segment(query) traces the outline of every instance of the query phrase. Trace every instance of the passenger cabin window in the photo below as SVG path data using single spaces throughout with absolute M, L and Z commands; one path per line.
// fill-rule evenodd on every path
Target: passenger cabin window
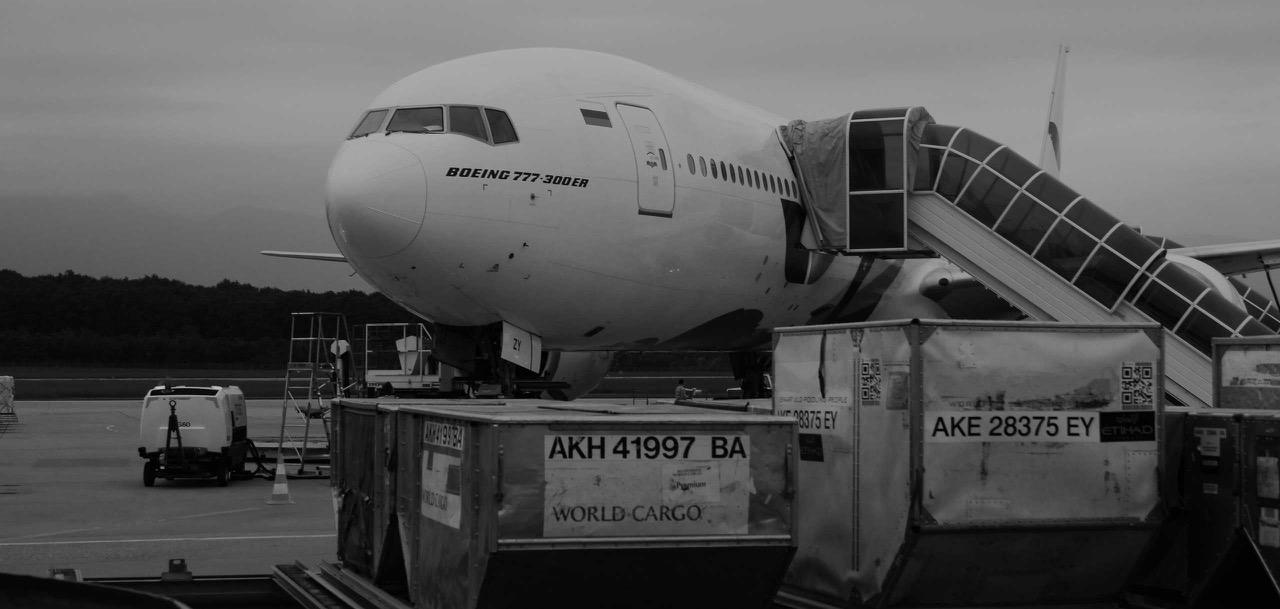
M 374 110 L 368 112 L 363 118 L 353 132 L 350 134 L 349 139 L 367 135 L 378 130 L 387 114 L 389 110 Z
M 716 161 L 712 158 L 710 161 L 711 177 L 718 180 L 719 176 L 717 169 Z
M 702 176 L 706 177 L 708 174 L 707 166 L 705 158 L 700 156 L 699 159 L 699 165 Z
M 500 144 L 519 141 L 514 128 L 514 127 L 505 111 L 486 108 L 485 112 L 493 138 L 493 144 Z
M 659 148 L 659 153 L 661 165 L 661 170 L 666 171 L 667 169 L 667 162 L 664 149 Z
M 449 132 L 458 133 L 471 136 L 486 142 L 486 144 L 489 140 L 481 113 L 479 108 L 474 106 L 449 106 Z
M 385 130 L 389 133 L 398 132 L 415 133 L 444 133 L 443 107 L 427 107 L 425 108 L 405 108 L 396 110 Z

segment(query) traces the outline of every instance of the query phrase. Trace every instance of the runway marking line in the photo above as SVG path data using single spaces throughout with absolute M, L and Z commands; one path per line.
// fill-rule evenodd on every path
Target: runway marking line
M 312 539 L 336 537 L 336 533 L 326 533 L 324 534 L 272 535 L 250 536 L 206 537 L 185 537 L 134 539 L 103 540 L 62 541 L 20 542 L 0 542 L 0 547 L 32 546 L 73 545 L 138 543 L 173 542 L 228 541 L 242 541 L 288 539 Z
M 71 533 L 91 531 L 100 529 L 102 527 L 94 527 L 90 528 L 78 529 L 51 532 L 39 534 L 25 535 L 16 537 L 8 538 L 8 540 L 33 539 L 53 536 Z
M 214 512 L 196 514 L 192 515 L 174 517 L 171 519 L 187 519 L 208 516 L 221 515 L 244 512 L 265 509 L 260 507 L 252 507 L 250 508 L 246 508 Z

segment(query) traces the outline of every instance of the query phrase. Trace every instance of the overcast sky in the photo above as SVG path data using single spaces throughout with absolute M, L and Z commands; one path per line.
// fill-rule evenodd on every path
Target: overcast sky
M 140 203 L 176 210 L 223 210 L 241 205 L 322 213 L 324 173 L 338 144 L 371 99 L 389 83 L 429 65 L 478 52 L 527 46 L 561 46 L 605 51 L 641 61 L 785 116 L 812 119 L 883 106 L 924 105 L 940 123 L 967 125 L 1037 161 L 1057 46 L 1070 43 L 1063 169 L 1065 181 L 1117 215 L 1151 233 L 1217 235 L 1239 240 L 1280 239 L 1280 163 L 1276 163 L 1280 132 L 1280 2 L 902 2 L 756 3 L 701 0 L 670 2 L 563 1 L 468 2 L 164 2 L 4 0 L 0 4 L 0 194 L 122 195 Z

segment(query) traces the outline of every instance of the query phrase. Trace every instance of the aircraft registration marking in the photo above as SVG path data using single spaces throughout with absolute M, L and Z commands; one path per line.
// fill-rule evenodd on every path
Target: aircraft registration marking
M 485 179 L 508 180 L 526 182 L 534 182 L 552 185 L 560 185 L 583 188 L 587 186 L 589 179 L 564 175 L 484 168 L 449 167 L 446 173 L 446 177 L 465 177 Z

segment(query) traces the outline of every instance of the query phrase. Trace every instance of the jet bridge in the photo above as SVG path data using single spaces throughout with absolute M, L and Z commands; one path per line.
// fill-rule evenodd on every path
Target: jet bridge
M 1165 328 L 1167 392 L 1186 405 L 1209 406 L 1212 397 L 1211 346 L 1213 338 L 1272 335 L 1273 331 L 1164 256 L 1166 251 L 1004 145 L 961 127 L 937 125 L 922 107 L 859 111 L 827 121 L 794 121 L 778 131 L 794 162 L 805 207 L 820 248 L 831 253 L 893 257 L 911 255 L 922 245 L 953 262 L 1034 320 L 1081 323 L 1157 321 Z

